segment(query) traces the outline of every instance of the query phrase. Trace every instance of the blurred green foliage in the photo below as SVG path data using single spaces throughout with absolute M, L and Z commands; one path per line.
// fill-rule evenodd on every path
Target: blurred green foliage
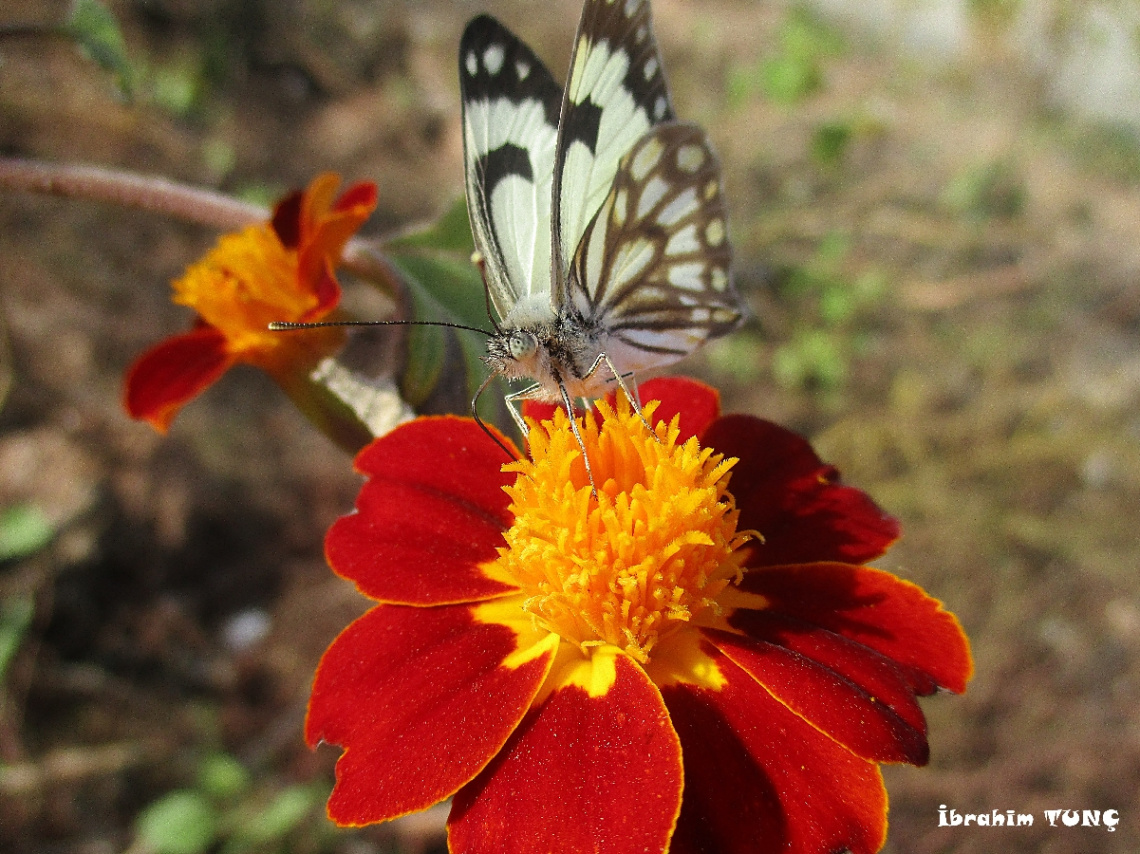
M 878 271 L 868 270 L 853 274 L 847 270 L 851 243 L 845 235 L 834 233 L 825 238 L 809 261 L 788 271 L 779 289 L 780 297 L 789 307 L 793 320 L 792 332 L 787 341 L 778 346 L 772 356 L 773 375 L 780 384 L 792 388 L 815 386 L 828 390 L 838 389 L 847 380 L 851 363 L 865 347 L 866 334 L 861 322 L 881 305 L 888 291 L 886 278 Z
M 10 666 L 31 625 L 35 608 L 34 598 L 30 595 L 14 595 L 5 598 L 0 604 L 0 690 L 1 692 Z
M 46 546 L 54 534 L 53 528 L 44 513 L 35 506 L 28 504 L 18 504 L 0 511 L 0 561 L 14 560 L 31 554 Z
M 969 8 L 970 12 L 985 21 L 998 25 L 1005 25 L 1010 23 L 1014 20 L 1022 5 L 1021 0 L 969 0 Z
M 755 65 L 735 68 L 730 72 L 727 86 L 729 105 L 738 106 L 758 93 L 775 102 L 792 106 L 820 88 L 823 81 L 822 60 L 843 50 L 843 41 L 835 30 L 825 24 L 813 13 L 802 6 L 796 6 L 780 26 L 777 49 L 759 60 Z
M 943 188 L 940 201 L 947 208 L 954 213 L 975 221 L 983 222 L 992 219 L 1018 216 L 1024 211 L 1026 196 L 1026 190 L 1023 182 L 1011 164 L 1003 160 L 975 165 L 959 173 Z
M 169 793 L 148 806 L 136 819 L 136 832 L 148 849 L 158 854 L 198 854 L 208 849 L 217 840 L 219 815 L 213 802 L 203 794 L 194 790 L 178 790 Z
M 851 143 L 855 133 L 853 122 L 835 120 L 819 125 L 813 134 L 811 144 L 811 154 L 814 161 L 822 166 L 831 167 L 838 165 L 843 159 Z
M 226 753 L 214 753 L 200 762 L 195 786 L 171 791 L 146 807 L 136 818 L 135 827 L 138 841 L 133 849 L 160 854 L 196 854 L 216 850 L 224 854 L 243 854 L 250 851 L 290 850 L 289 840 L 307 822 L 322 833 L 326 822 L 314 821 L 321 812 L 329 791 L 325 784 L 295 784 L 273 791 L 255 786 L 251 775 L 240 762 Z
M 146 77 L 151 101 L 158 107 L 175 118 L 189 118 L 201 108 L 206 89 L 199 62 L 194 59 L 182 58 L 169 61 L 147 70 Z
M 112 13 L 99 0 L 74 0 L 68 17 L 64 25 L 64 32 L 73 39 L 82 52 L 103 69 L 112 74 L 120 92 L 126 99 L 132 96 L 135 83 L 135 74 L 128 57 L 123 37 L 117 21 Z
M 14 561 L 32 555 L 47 546 L 56 533 L 46 515 L 32 504 L 18 504 L 0 511 L 0 562 Z M 35 597 L 30 593 L 8 593 L 0 603 L 0 696 L 2 696 L 9 668 L 31 627 L 35 611 Z

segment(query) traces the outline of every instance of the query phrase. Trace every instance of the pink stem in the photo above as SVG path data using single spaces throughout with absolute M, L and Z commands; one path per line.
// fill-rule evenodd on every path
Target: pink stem
M 270 212 L 259 206 L 239 201 L 215 192 L 177 183 L 164 178 L 87 166 L 61 165 L 18 159 L 0 158 L 0 189 L 9 189 L 97 201 L 141 209 L 224 230 L 231 230 L 267 220 Z
M 271 213 L 267 209 L 212 191 L 177 183 L 164 178 L 88 166 L 66 165 L 0 157 L 0 190 L 8 189 L 104 202 L 162 214 L 186 221 L 228 231 L 267 221 Z M 360 277 L 377 283 L 396 299 L 402 300 L 404 288 L 398 273 L 380 251 L 369 241 L 353 237 L 342 252 L 342 266 Z

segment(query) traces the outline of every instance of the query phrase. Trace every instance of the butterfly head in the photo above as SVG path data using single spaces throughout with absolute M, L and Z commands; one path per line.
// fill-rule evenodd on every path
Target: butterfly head
M 525 329 L 509 329 L 488 339 L 485 361 L 492 373 L 503 376 L 509 380 L 525 377 L 534 377 L 540 373 L 543 352 L 536 334 L 532 331 Z

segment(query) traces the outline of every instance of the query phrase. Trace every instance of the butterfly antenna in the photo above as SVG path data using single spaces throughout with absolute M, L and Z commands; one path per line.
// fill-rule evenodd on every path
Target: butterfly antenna
M 456 323 L 436 321 L 388 320 L 352 320 L 344 321 L 296 322 L 275 321 L 268 324 L 268 330 L 273 331 L 283 331 L 332 327 L 404 326 L 430 326 L 443 327 L 475 332 L 491 338 L 495 334 L 479 328 Z

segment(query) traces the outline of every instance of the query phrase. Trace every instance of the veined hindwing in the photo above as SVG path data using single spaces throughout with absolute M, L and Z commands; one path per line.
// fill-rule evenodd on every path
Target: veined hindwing
M 693 124 L 670 122 L 653 127 L 624 157 L 605 201 L 583 236 L 574 259 L 570 289 L 578 311 L 607 332 L 606 352 L 623 370 L 636 371 L 682 359 L 705 340 L 729 332 L 741 320 L 741 304 L 730 277 L 731 253 L 727 233 L 727 214 L 721 187 L 719 165 L 703 131 Z

